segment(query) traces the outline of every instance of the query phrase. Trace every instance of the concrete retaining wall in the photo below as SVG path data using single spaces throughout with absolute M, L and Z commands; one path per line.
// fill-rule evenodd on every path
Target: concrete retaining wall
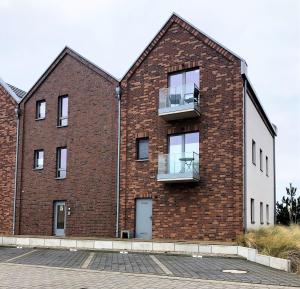
M 255 249 L 240 246 L 220 245 L 209 245 L 193 243 L 172 242 L 139 241 L 134 239 L 126 240 L 99 240 L 77 239 L 43 237 L 26 237 L 18 236 L 12 237 L 0 236 L 0 246 L 13 246 L 51 248 L 67 248 L 91 250 L 113 250 L 120 251 L 125 250 L 141 252 L 175 253 L 179 253 L 195 255 L 207 254 L 236 255 L 240 256 L 250 261 L 258 263 L 273 268 L 290 272 L 291 266 L 289 260 L 258 254 L 257 250 Z

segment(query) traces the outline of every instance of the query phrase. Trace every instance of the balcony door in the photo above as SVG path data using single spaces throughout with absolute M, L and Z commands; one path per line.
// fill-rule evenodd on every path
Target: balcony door
M 169 173 L 173 174 L 177 174 L 187 172 L 192 170 L 195 159 L 194 153 L 199 154 L 199 132 L 193 132 L 191 133 L 180 134 L 174 135 L 170 135 L 168 143 L 169 145 Z
M 192 70 L 184 71 L 169 74 L 168 78 L 168 82 L 170 102 L 170 106 L 172 107 L 185 104 L 185 102 L 188 103 L 191 101 L 194 101 L 194 94 L 195 86 L 199 89 L 199 82 L 200 78 L 199 73 L 199 69 Z

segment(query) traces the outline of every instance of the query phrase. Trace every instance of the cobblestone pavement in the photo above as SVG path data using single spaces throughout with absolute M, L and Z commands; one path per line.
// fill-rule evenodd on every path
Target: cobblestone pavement
M 6 248 L 0 247 L 0 265 L 2 269 L 6 264 L 8 269 L 0 272 L 0 288 L 10 288 L 1 283 L 6 279 L 1 274 L 8 274 L 7 279 L 11 270 L 14 271 L 11 266 L 17 266 L 18 270 L 23 271 L 18 266 L 23 265 L 24 272 L 20 274 L 24 276 L 26 270 L 35 270 L 29 265 L 48 267 L 50 272 L 56 268 L 62 268 L 77 269 L 78 274 L 88 269 L 90 273 L 105 271 L 110 277 L 112 272 L 135 273 L 141 274 L 136 276 L 142 276 L 148 280 L 143 274 L 147 274 L 150 279 L 155 276 L 160 277 L 167 276 L 172 277 L 189 278 L 189 282 L 194 286 L 194 283 L 190 280 L 202 279 L 204 285 L 210 284 L 203 280 L 209 280 L 235 282 L 236 286 L 240 286 L 240 283 L 246 283 L 253 288 L 254 284 L 276 285 L 300 287 L 300 277 L 294 274 L 288 273 L 270 268 L 238 258 L 226 258 L 216 257 L 196 258 L 185 256 L 177 256 L 172 255 L 135 253 L 122 254 L 115 252 L 54 250 L 46 249 L 28 249 Z M 245 270 L 247 274 L 240 274 L 224 273 L 223 270 L 233 270 Z M 37 269 L 36 273 L 39 277 L 47 269 Z M 97 284 L 91 283 L 90 287 L 83 286 L 77 288 L 94 288 Z M 132 278 L 125 274 L 123 278 L 133 280 Z M 142 288 L 165 288 L 163 287 L 139 287 Z M 75 273 L 65 273 L 69 276 Z M 190 288 L 198 288 L 200 287 L 187 287 Z M 226 287 L 217 287 L 220 288 L 228 288 Z M 236 287 L 227 287 L 230 288 L 238 288 Z M 104 275 L 100 275 L 102 279 Z
M 0 264 L 0 288 L 11 289 L 32 289 L 41 288 L 46 289 L 50 288 L 77 289 L 90 289 L 97 288 L 114 289 L 118 288 L 127 289 L 183 289 L 197 289 L 201 288 L 206 289 L 263 289 L 270 288 L 275 289 L 290 288 L 267 285 L 254 285 L 252 284 L 209 281 L 194 279 L 150 275 L 121 273 L 102 271 L 97 271 L 78 269 L 71 269 L 51 267 L 41 267 L 29 265 L 11 264 Z

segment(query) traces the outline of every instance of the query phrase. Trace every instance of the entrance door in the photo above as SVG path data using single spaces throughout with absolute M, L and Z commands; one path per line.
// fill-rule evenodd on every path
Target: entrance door
M 54 203 L 54 235 L 59 236 L 63 236 L 65 235 L 65 231 L 66 213 L 66 209 L 65 202 L 61 201 L 59 201 Z
M 136 232 L 135 237 L 137 238 L 146 239 L 148 240 L 152 238 L 152 199 L 137 199 L 136 202 Z

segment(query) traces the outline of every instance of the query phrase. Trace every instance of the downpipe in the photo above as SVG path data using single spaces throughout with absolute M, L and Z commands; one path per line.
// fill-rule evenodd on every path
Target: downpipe
M 120 140 L 121 134 L 121 89 L 120 85 L 116 87 L 116 96 L 118 103 L 118 126 L 117 131 L 118 129 L 117 136 L 117 167 L 116 186 L 116 228 L 115 237 L 118 238 L 119 236 L 119 227 L 120 197 L 120 146 L 121 138 Z
M 21 111 L 18 103 L 16 110 L 15 108 L 17 126 L 16 131 L 16 153 L 15 166 L 14 185 L 13 207 L 13 222 L 12 233 L 14 236 L 16 232 L 15 227 L 16 229 L 16 205 L 17 189 L 17 185 L 18 167 L 19 147 L 19 127 Z

